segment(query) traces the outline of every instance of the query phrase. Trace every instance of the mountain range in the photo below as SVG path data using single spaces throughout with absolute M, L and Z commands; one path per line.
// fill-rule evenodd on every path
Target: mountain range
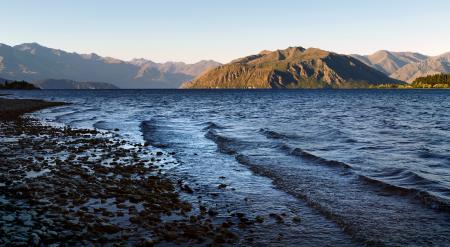
M 441 55 L 433 57 L 429 57 L 428 59 L 415 63 L 411 63 L 404 66 L 392 74 L 391 73 L 391 77 L 411 83 L 417 78 L 425 76 L 443 73 L 446 74 L 450 73 L 450 53 L 446 53 Z
M 412 83 L 416 78 L 441 73 L 450 73 L 450 53 L 446 53 L 438 56 L 427 56 L 419 53 L 407 52 L 393 52 L 382 50 L 370 55 L 363 56 L 359 55 L 352 55 L 352 56 L 393 78 L 410 83 Z
M 344 55 L 313 48 L 305 49 L 301 47 L 296 47 L 275 51 L 264 51 L 258 54 L 235 60 L 225 65 L 211 60 L 206 60 L 193 64 L 178 62 L 157 63 L 146 59 L 134 59 L 130 61 L 126 61 L 113 58 L 100 56 L 94 53 L 88 54 L 81 54 L 45 47 L 36 43 L 26 43 L 21 45 L 11 46 L 0 44 L 0 76 L 9 80 L 24 80 L 32 82 L 43 88 L 92 88 L 96 89 L 113 88 L 179 88 L 182 84 L 186 87 L 239 87 L 287 88 L 310 87 L 316 88 L 327 87 L 350 87 L 361 86 L 365 84 L 398 83 L 398 80 L 411 83 L 418 77 L 440 73 L 450 73 L 450 53 L 432 57 L 412 52 L 394 52 L 382 50 L 370 55 Z
M 205 73 L 194 80 L 183 85 L 184 88 L 348 88 L 367 87 L 371 85 L 388 84 L 401 84 L 402 82 L 391 78 L 379 71 L 371 67 L 351 56 L 343 55 L 314 48 L 291 47 L 284 50 L 270 51 L 264 51 L 258 54 L 249 56 L 235 60 L 228 64 L 220 66 Z
M 49 48 L 40 45 L 36 43 L 28 43 L 15 46 L 9 46 L 4 44 L 0 44 L 0 76 L 12 80 L 24 80 L 33 82 L 49 79 L 58 79 L 62 78 L 75 81 L 96 81 L 110 83 L 119 88 L 177 88 L 185 81 L 191 80 L 204 71 L 220 65 L 220 63 L 213 61 L 203 61 L 193 64 L 187 64 L 180 62 L 176 62 L 156 63 L 149 60 L 141 59 L 135 59 L 131 61 L 124 61 L 109 57 L 102 57 L 96 54 L 86 54 L 70 53 L 62 50 Z
M 119 88 L 113 85 L 113 84 L 101 82 L 81 82 L 65 79 L 45 79 L 47 80 L 42 80 L 33 82 L 36 86 L 42 89 L 78 89 L 76 90 L 85 89 L 117 89 Z

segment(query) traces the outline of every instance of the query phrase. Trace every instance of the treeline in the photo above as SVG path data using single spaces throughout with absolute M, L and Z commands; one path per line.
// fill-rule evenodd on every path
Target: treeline
M 415 88 L 450 88 L 450 74 L 434 74 L 436 75 L 431 75 L 417 78 L 411 85 Z
M 428 89 L 437 88 L 435 89 L 444 88 L 450 88 L 450 74 L 434 74 L 436 75 L 431 75 L 417 78 L 413 83 L 409 84 L 388 84 L 372 85 L 368 88 L 377 89 L 390 89 L 388 88 L 395 89 L 395 88 L 402 89 L 423 89 L 430 88 Z
M 0 83 L 0 90 L 2 89 L 6 90 L 7 89 L 14 90 L 18 89 L 23 90 L 29 90 L 40 89 L 38 88 L 32 84 L 24 81 L 5 81 L 4 83 Z

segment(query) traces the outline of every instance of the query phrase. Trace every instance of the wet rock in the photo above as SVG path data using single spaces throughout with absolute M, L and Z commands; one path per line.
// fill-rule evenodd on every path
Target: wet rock
M 176 240 L 176 239 L 178 235 L 175 231 L 167 231 L 165 234 L 165 239 L 169 241 L 173 241 Z
M 9 243 L 14 237 L 17 242 L 28 246 L 48 246 L 53 243 L 61 243 L 78 246 L 100 246 L 110 243 L 114 245 L 135 245 L 142 242 L 151 245 L 164 239 L 172 244 L 188 245 L 192 240 L 201 241 L 207 237 L 209 243 L 227 242 L 233 234 L 228 232 L 231 222 L 216 226 L 211 219 L 218 214 L 215 210 L 200 206 L 200 215 L 191 214 L 192 204 L 180 200 L 173 182 L 160 175 L 162 170 L 157 168 L 153 162 L 164 158 L 154 158 L 165 154 L 161 151 L 151 154 L 150 150 L 146 150 L 139 147 L 126 149 L 121 146 L 128 143 L 116 137 L 110 139 L 107 134 L 100 138 L 96 137 L 96 132 L 68 128 L 58 129 L 24 122 L 24 127 L 14 127 L 13 132 L 23 134 L 19 141 L 6 151 L 0 153 L 11 153 L 9 164 L 26 167 L 22 170 L 3 169 L 0 165 L 0 179 L 3 183 L 1 188 L 7 196 L 18 200 L 13 203 L 5 202 L 1 197 L 0 207 L 9 207 L 14 214 L 10 216 L 0 213 L 0 245 Z M 23 180 L 26 175 L 25 170 L 43 171 L 49 169 L 46 175 Z M 179 188 L 188 193 L 193 193 L 193 189 L 181 182 Z M 145 152 L 154 156 L 141 159 L 140 155 Z M 139 242 L 144 235 L 151 236 L 151 240 Z M 26 207 L 26 211 L 16 210 L 20 207 Z M 4 132 L 0 122 L 0 135 Z M 244 225 L 250 221 L 242 219 Z M 111 224 L 118 221 L 122 224 Z M 109 133 L 114 137 L 118 134 Z M 34 136 L 40 136 L 38 141 Z M 3 175 L 8 171 L 8 176 Z
M 224 184 L 220 184 L 219 186 L 218 184 L 218 189 L 224 189 L 229 185 Z
M 34 222 L 30 220 L 28 221 L 23 222 L 24 227 L 25 226 L 32 227 L 34 226 Z
M 20 213 L 22 214 L 19 214 L 17 218 L 23 223 L 31 220 L 32 218 L 33 217 L 29 214 L 25 213 Z
M 13 243 L 14 241 L 16 245 L 22 245 L 23 247 L 22 243 L 26 243 L 25 244 L 29 241 L 28 240 L 26 237 L 19 235 L 15 235 L 13 236 L 12 236 L 11 240 Z
M 40 241 L 41 241 L 39 236 L 37 235 L 39 234 L 33 233 L 32 232 L 30 242 L 32 246 L 39 246 Z
M 15 220 L 15 216 L 11 215 L 5 215 L 7 216 L 2 216 L 2 220 L 7 222 L 11 222 Z
M 187 193 L 192 194 L 195 192 L 187 185 L 183 185 L 185 186 L 182 186 L 182 190 Z
M 270 213 L 269 216 L 277 221 L 277 223 L 283 223 L 284 221 L 284 219 L 279 215 L 274 213 Z
M 218 212 L 210 208 L 208 211 L 208 215 L 212 217 L 219 215 L 218 214 Z
M 301 222 L 301 218 L 297 216 L 296 216 L 292 218 L 292 221 L 295 223 L 300 223 Z
M 104 223 L 100 223 L 92 226 L 92 229 L 94 232 L 103 233 L 113 234 L 118 232 L 122 230 L 121 228 L 115 225 L 111 224 Z
M 258 215 L 258 216 L 255 217 L 255 221 L 258 223 L 263 223 L 264 222 L 264 218 L 263 217 Z

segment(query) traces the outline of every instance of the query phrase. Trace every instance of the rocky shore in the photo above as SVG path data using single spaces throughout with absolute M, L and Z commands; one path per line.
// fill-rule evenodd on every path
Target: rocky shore
M 192 194 L 192 189 L 186 185 L 174 183 L 163 175 L 161 168 L 164 164 L 164 156 L 162 152 L 154 152 L 142 145 L 129 143 L 112 133 L 84 129 L 60 128 L 45 125 L 33 119 L 23 116 L 24 113 L 64 104 L 33 100 L 22 100 L 0 99 L 0 246 L 96 246 L 137 245 L 146 246 L 174 244 L 191 245 L 223 245 L 236 243 L 238 236 L 232 231 L 234 224 L 231 219 L 215 220 L 216 213 L 204 205 L 195 209 L 191 204 L 180 199 L 179 190 Z

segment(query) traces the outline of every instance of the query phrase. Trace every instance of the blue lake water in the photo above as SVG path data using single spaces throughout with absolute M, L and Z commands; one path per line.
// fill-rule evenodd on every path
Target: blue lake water
M 61 123 L 81 128 L 118 129 L 123 137 L 136 142 L 146 142 L 169 153 L 173 152 L 180 165 L 168 168 L 167 174 L 187 181 L 199 189 L 204 201 L 214 205 L 223 217 L 229 210 L 244 211 L 251 216 L 268 214 L 273 212 L 282 213 L 289 219 L 298 215 L 301 219 L 300 224 L 287 220 L 282 224 L 270 221 L 255 226 L 252 239 L 243 240 L 242 244 L 277 245 L 344 246 L 373 245 L 402 246 L 408 245 L 425 246 L 450 246 L 450 91 L 444 90 L 303 90 L 281 91 L 258 90 L 252 91 L 230 90 L 197 91 L 185 90 L 121 90 L 90 91 L 43 90 L 39 91 L 14 91 L 11 97 L 34 98 L 74 103 L 67 106 L 44 110 L 34 115 L 46 121 Z M 217 184 L 227 184 L 226 189 L 218 189 Z M 197 200 L 186 195 L 187 200 Z

